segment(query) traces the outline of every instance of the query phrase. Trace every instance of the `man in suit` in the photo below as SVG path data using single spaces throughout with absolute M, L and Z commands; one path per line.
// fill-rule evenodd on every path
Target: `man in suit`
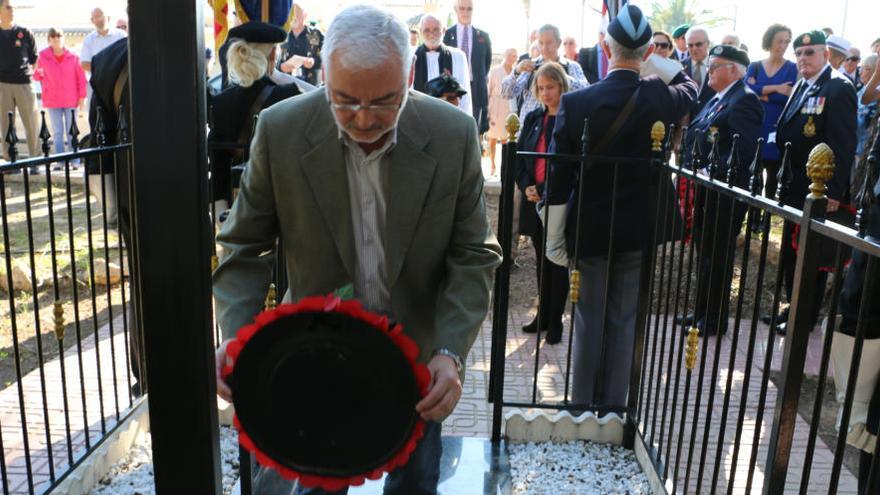
M 588 48 L 584 47 L 579 50 L 577 59 L 588 82 L 592 84 L 600 80 L 601 69 L 600 71 L 601 45 L 605 36 L 604 32 L 600 32 L 597 44 Z
M 699 93 L 694 105 L 690 113 L 691 120 L 698 115 L 709 100 L 715 95 L 715 91 L 708 83 L 708 54 L 710 47 L 710 41 L 706 29 L 698 26 L 689 28 L 686 35 L 687 45 L 689 52 L 689 58 L 683 62 L 684 70 L 697 84 Z
M 690 24 L 682 24 L 674 29 L 672 33 L 673 41 L 675 46 L 674 49 L 674 58 L 683 64 L 689 57 L 689 54 L 687 46 L 686 34 L 690 28 Z
M 796 37 L 793 44 L 801 79 L 797 82 L 777 124 L 777 130 L 774 140 L 782 153 L 787 142 L 792 144 L 790 153 L 792 177 L 786 204 L 802 210 L 811 181 L 806 174 L 807 158 L 812 149 L 821 142 L 827 144 L 834 153 L 836 165 L 833 177 L 827 184 L 828 218 L 839 223 L 850 223 L 853 216 L 840 207 L 849 203 L 850 177 L 857 141 L 856 133 L 857 115 L 856 94 L 850 81 L 830 65 L 825 35 L 820 31 L 813 31 Z M 796 250 L 792 242 L 782 242 L 782 252 L 786 289 L 790 301 L 792 297 Z M 814 323 L 821 305 L 828 271 L 819 271 L 817 299 L 814 305 Z M 777 331 L 784 335 L 787 312 L 779 315 Z M 823 261 L 829 265 L 833 265 L 833 245 Z
M 500 263 L 500 249 L 487 221 L 477 129 L 473 118 L 439 100 L 407 89 L 412 60 L 407 26 L 387 11 L 364 5 L 350 7 L 337 14 L 327 32 L 324 48 L 325 89 L 287 100 L 261 112 L 240 191 L 218 240 L 226 253 L 213 275 L 217 319 L 226 341 L 217 349 L 218 369 L 229 362 L 225 352 L 229 339 L 260 311 L 272 273 L 263 253 L 274 249 L 279 239 L 285 251 L 289 287 L 286 302 L 352 285 L 355 297 L 370 310 L 385 314 L 403 324 L 404 332 L 419 345 L 419 362 L 426 363 L 432 375 L 430 391 L 416 409 L 427 422 L 425 435 L 406 466 L 387 476 L 385 494 L 436 493 L 440 455 L 440 422 L 452 412 L 461 394 L 463 364 L 489 307 L 489 293 L 494 270 Z M 279 483 L 279 475 L 264 468 L 266 483 Z M 218 379 L 218 394 L 228 399 L 232 391 Z M 357 414 L 358 404 L 352 404 L 352 414 Z
M 472 0 L 455 0 L 453 8 L 457 17 L 457 24 L 446 31 L 443 40 L 444 45 L 458 48 L 466 55 L 470 72 L 470 80 L 458 80 L 465 87 L 470 86 L 470 94 L 472 106 L 472 113 L 478 124 L 480 134 L 485 133 L 489 128 L 487 76 L 492 64 L 492 58 L 491 41 L 488 33 L 472 26 L 473 4 Z
M 548 188 L 547 257 L 556 264 L 566 266 L 570 257 L 581 272 L 581 287 L 575 315 L 572 398 L 578 404 L 626 406 L 634 340 L 641 258 L 654 205 L 648 204 L 651 190 L 670 177 L 651 168 L 651 128 L 655 122 L 674 123 L 688 113 L 696 96 L 696 85 L 681 70 L 667 71 L 662 77 L 639 78 L 640 65 L 652 52 L 652 29 L 639 9 L 629 3 L 609 25 L 603 49 L 610 62 L 608 77 L 583 90 L 565 94 L 557 117 L 551 151 L 567 154 L 580 154 L 585 118 L 589 121 L 590 153 L 617 157 L 642 158 L 644 162 L 619 165 L 616 192 L 613 187 L 615 162 L 593 163 L 589 169 L 581 171 L 579 164 L 553 160 Z M 609 215 L 613 203 L 617 205 L 613 226 Z M 585 197 L 579 198 L 579 181 L 584 181 Z M 576 253 L 574 246 L 579 229 L 583 234 Z M 614 250 L 609 260 L 609 241 L 613 233 Z M 606 296 L 610 302 L 607 314 L 602 313 Z M 600 373 L 603 378 L 602 383 L 595 383 Z M 606 280 L 609 276 L 609 289 L 606 295 Z
M 731 166 L 736 167 L 734 173 L 735 185 L 746 189 L 749 181 L 749 168 L 761 131 L 764 111 L 758 96 L 748 88 L 742 80 L 750 63 L 747 53 L 732 45 L 720 45 L 711 49 L 708 70 L 708 83 L 717 93 L 707 104 L 691 123 L 685 138 L 686 167 L 691 167 L 692 151 L 699 140 L 700 168 L 705 174 L 709 172 L 713 145 L 717 151 L 717 166 L 712 177 L 727 182 Z M 733 265 L 735 242 L 747 210 L 744 205 L 716 192 L 703 189 L 695 207 L 695 235 L 699 256 L 699 281 L 694 313 L 681 319 L 683 324 L 698 327 L 702 336 L 725 332 L 727 324 L 726 311 Z M 734 135 L 739 135 L 736 154 L 732 155 Z
M 427 94 L 426 83 L 444 74 L 449 74 L 461 84 L 466 84 L 471 78 L 466 54 L 457 48 L 442 43 L 444 29 L 439 19 L 431 14 L 425 14 L 420 21 L 420 31 L 424 43 L 416 49 L 414 70 L 413 89 Z M 473 114 L 473 100 L 471 94 L 465 94 L 460 100 L 458 106 L 461 110 L 469 114 Z

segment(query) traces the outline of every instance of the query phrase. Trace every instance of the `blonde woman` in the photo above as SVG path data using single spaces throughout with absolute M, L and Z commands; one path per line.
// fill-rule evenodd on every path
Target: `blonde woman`
M 516 182 L 522 193 L 519 228 L 521 234 L 530 236 L 536 253 L 536 263 L 540 296 L 538 314 L 532 321 L 521 329 L 528 334 L 547 330 L 546 341 L 550 344 L 560 343 L 562 335 L 562 318 L 569 289 L 568 269 L 550 262 L 544 257 L 543 228 L 535 207 L 543 194 L 545 182 L 550 173 L 547 159 L 522 157 L 517 160 Z M 547 152 L 562 96 L 570 89 L 568 76 L 562 66 L 555 62 L 545 62 L 536 70 L 530 90 L 541 105 L 526 115 L 518 142 L 518 151 Z
M 228 31 L 231 42 L 226 56 L 232 85 L 211 99 L 210 108 L 209 154 L 211 166 L 211 182 L 217 215 L 228 209 L 232 200 L 231 167 L 244 162 L 244 150 L 218 149 L 218 143 L 237 144 L 245 149 L 250 142 L 254 116 L 262 109 L 282 100 L 300 94 L 298 87 L 294 84 L 278 86 L 270 78 L 274 66 L 278 43 L 283 42 L 287 35 L 281 28 L 261 22 L 248 22 Z

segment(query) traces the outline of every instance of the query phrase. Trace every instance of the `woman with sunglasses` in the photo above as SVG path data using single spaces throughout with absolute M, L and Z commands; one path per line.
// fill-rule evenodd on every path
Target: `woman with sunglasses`
M 56 153 L 64 153 L 74 112 L 77 108 L 82 109 L 87 93 L 87 82 L 78 56 L 65 48 L 63 30 L 50 28 L 48 35 L 49 46 L 39 53 L 33 80 L 41 82 L 42 106 L 48 111 Z
M 653 53 L 664 58 L 673 58 L 678 60 L 674 53 L 674 46 L 671 35 L 664 31 L 655 31 L 653 34 L 653 43 L 654 49 Z
M 777 186 L 776 176 L 781 159 L 777 145 L 769 140 L 769 136 L 776 133 L 776 124 L 791 93 L 798 76 L 798 70 L 795 63 L 783 58 L 792 40 L 792 32 L 788 27 L 780 24 L 773 24 L 765 32 L 762 39 L 762 48 L 770 55 L 762 60 L 751 63 L 746 73 L 746 83 L 760 98 L 764 107 L 764 120 L 762 128 L 763 145 L 762 154 L 767 174 L 765 192 L 768 197 L 774 197 Z

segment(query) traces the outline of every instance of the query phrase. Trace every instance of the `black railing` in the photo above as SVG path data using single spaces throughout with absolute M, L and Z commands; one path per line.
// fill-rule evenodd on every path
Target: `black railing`
M 112 199 L 131 184 L 112 172 L 128 166 L 131 144 L 105 145 L 103 125 L 95 128 L 97 147 L 78 150 L 79 131 L 74 121 L 69 132 L 72 151 L 50 156 L 50 136 L 43 114 L 39 136 L 43 156 L 19 160 L 17 149 L 18 139 L 11 112 L 9 130 L 4 138 L 10 162 L 0 164 L 0 219 L 2 223 L 2 279 L 0 294 L 8 303 L 0 312 L 0 372 L 4 381 L 0 390 L 0 477 L 3 493 L 42 493 L 57 485 L 123 421 L 138 402 L 140 384 L 134 372 L 140 357 L 129 354 L 137 334 L 127 313 L 134 307 L 130 290 L 129 233 L 119 226 L 130 225 L 122 216 L 129 210 L 118 209 L 120 218 L 112 219 Z M 88 176 L 85 170 L 87 162 L 96 176 Z
M 493 404 L 493 441 L 500 440 L 503 410 L 510 407 L 620 413 L 625 418 L 625 444 L 633 448 L 637 442 L 647 452 L 657 477 L 668 492 L 782 493 L 785 489 L 829 493 L 854 488 L 858 471 L 847 436 L 861 353 L 871 320 L 867 314 L 877 297 L 866 282 L 862 292 L 851 360 L 841 364 L 849 373 L 840 402 L 823 400 L 833 385 L 828 379 L 833 339 L 840 337 L 838 301 L 851 252 L 861 252 L 865 281 L 876 280 L 880 245 L 866 234 L 873 198 L 877 158 L 872 156 L 857 204 L 858 214 L 856 229 L 827 220 L 824 184 L 834 173 L 834 156 L 824 144 L 816 148 L 808 164 L 791 164 L 787 152 L 779 172 L 778 200 L 762 196 L 765 180 L 759 140 L 757 157 L 739 157 L 737 137 L 725 175 L 716 147 L 703 164 L 701 149 L 685 150 L 693 159 L 671 163 L 674 130 L 658 125 L 652 133 L 653 155 L 634 162 L 631 158 L 518 153 L 579 162 L 581 168 L 629 163 L 661 177 L 652 190 L 646 217 L 652 220 L 643 250 L 631 380 L 626 408 L 609 408 L 601 403 L 573 404 L 570 397 L 571 359 L 565 361 L 563 399 L 543 400 L 533 391 L 531 400 L 508 401 L 504 398 L 508 295 L 511 262 L 513 191 L 515 184 L 516 143 L 505 144 L 498 232 L 505 256 L 495 281 L 490 399 Z M 783 299 L 783 242 L 798 242 L 797 259 L 784 338 L 775 331 Z M 787 205 L 793 166 L 807 167 L 814 184 L 802 211 Z M 820 268 L 832 274 L 823 335 L 810 336 L 819 312 L 815 303 L 826 290 Z M 702 336 L 696 324 L 682 317 L 701 311 L 719 332 L 716 336 Z M 542 348 L 538 339 L 532 379 L 537 383 Z M 848 157 L 839 157 L 837 166 L 850 166 Z M 588 136 L 583 136 L 583 149 L 588 149 Z M 585 282 L 574 276 L 571 285 Z M 880 474 L 874 465 L 871 480 Z M 750 177 L 736 177 L 745 169 Z M 571 356 L 572 338 L 565 353 Z M 617 191 L 617 181 L 607 186 Z M 769 314 L 769 324 L 759 321 Z

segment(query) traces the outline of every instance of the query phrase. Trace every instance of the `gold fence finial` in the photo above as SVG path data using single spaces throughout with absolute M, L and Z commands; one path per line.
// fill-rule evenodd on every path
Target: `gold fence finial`
M 270 310 L 275 309 L 276 305 L 276 287 L 274 283 L 271 283 L 269 287 L 264 305 L 266 310 Z
M 823 198 L 827 189 L 826 184 L 833 177 L 835 169 L 835 158 L 832 150 L 826 143 L 820 143 L 813 148 L 809 155 L 807 163 L 807 174 L 812 181 L 810 188 L 812 194 L 812 198 L 817 199 Z
M 62 304 L 60 300 L 55 300 L 54 305 L 53 312 L 54 330 L 57 340 L 63 341 L 65 330 L 64 310 Z
M 211 258 L 211 270 L 212 274 L 216 270 L 219 265 L 219 259 L 217 255 L 213 255 Z
M 695 327 L 691 327 L 688 333 L 685 354 L 685 363 L 686 369 L 691 371 L 695 368 L 696 364 L 699 341 L 699 329 Z
M 656 121 L 653 125 L 651 130 L 652 148 L 652 152 L 658 152 L 662 151 L 662 144 L 664 139 L 666 135 L 666 127 L 662 121 Z
M 574 303 L 578 302 L 579 289 L 580 285 L 580 272 L 576 269 L 572 269 L 570 276 L 570 297 L 572 302 Z
M 515 113 L 510 113 L 506 119 L 505 124 L 505 128 L 508 133 L 508 142 L 516 142 L 516 137 L 521 125 L 519 118 Z

